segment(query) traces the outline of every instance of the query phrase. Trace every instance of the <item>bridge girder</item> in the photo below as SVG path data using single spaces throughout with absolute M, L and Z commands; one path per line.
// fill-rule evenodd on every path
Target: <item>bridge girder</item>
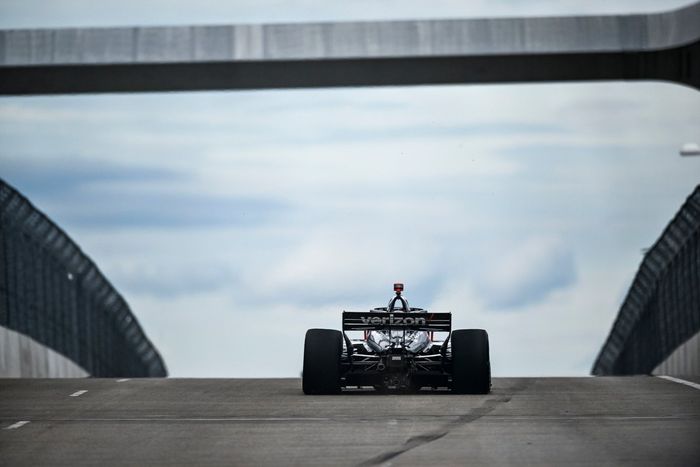
M 700 88 L 700 2 L 676 11 L 637 15 L 331 23 L 74 29 L 0 30 L 0 95 L 211 90 L 443 84 L 619 80 L 662 80 Z

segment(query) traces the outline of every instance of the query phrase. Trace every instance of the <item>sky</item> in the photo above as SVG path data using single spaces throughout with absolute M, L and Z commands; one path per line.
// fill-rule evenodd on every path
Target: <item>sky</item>
M 123 295 L 175 377 L 298 377 L 306 328 L 339 328 L 342 310 L 361 310 L 387 304 L 395 281 L 404 281 L 410 305 L 453 313 L 454 328 L 486 328 L 490 335 L 494 376 L 587 375 L 641 261 L 643 249 L 651 246 L 700 180 L 700 158 L 682 158 L 677 154 L 682 143 L 700 141 L 700 93 L 672 83 L 608 83 L 442 86 L 20 97 L 0 97 L 0 175 L 67 231 Z M 171 2 L 0 1 L 0 28 L 232 23 L 614 13 L 666 10 L 688 4 L 676 1 L 604 1 L 282 2 Z

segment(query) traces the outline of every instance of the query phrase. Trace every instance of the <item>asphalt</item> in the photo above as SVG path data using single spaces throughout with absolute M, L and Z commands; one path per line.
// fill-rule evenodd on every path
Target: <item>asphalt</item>
M 363 391 L 336 396 L 303 396 L 298 379 L 58 379 L 48 380 L 0 379 L 0 465 L 420 465 L 610 465 L 687 466 L 700 464 L 700 390 L 656 377 L 601 378 L 495 378 L 492 393 L 481 397 L 428 392 L 412 395 L 380 395 Z

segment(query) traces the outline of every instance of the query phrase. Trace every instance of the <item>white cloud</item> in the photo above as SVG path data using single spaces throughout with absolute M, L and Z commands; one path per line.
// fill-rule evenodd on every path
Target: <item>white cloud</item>
M 476 279 L 480 294 L 485 300 L 488 306 L 498 309 L 511 309 L 538 302 L 555 290 L 572 286 L 576 278 L 576 274 L 572 251 L 560 238 L 544 237 L 538 238 L 522 239 L 520 243 L 503 245 L 502 249 L 485 261 L 485 265 L 479 277 Z

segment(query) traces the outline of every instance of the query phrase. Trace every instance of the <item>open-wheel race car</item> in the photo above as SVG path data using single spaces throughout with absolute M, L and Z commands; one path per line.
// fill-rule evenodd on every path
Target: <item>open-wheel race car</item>
M 402 294 L 404 285 L 397 282 L 394 286 L 395 295 L 386 307 L 379 307 L 366 312 L 343 311 L 342 331 L 327 329 L 309 329 L 305 336 L 302 384 L 304 394 L 337 394 L 344 388 L 357 388 L 372 387 L 379 391 L 414 392 L 426 387 L 435 389 L 444 388 L 460 394 L 487 394 L 490 390 L 491 382 L 488 335 L 483 329 L 451 330 L 451 312 L 430 312 L 421 308 L 411 308 Z M 350 338 L 348 332 L 360 333 L 361 338 Z M 436 339 L 436 335 L 446 335 L 443 340 Z

